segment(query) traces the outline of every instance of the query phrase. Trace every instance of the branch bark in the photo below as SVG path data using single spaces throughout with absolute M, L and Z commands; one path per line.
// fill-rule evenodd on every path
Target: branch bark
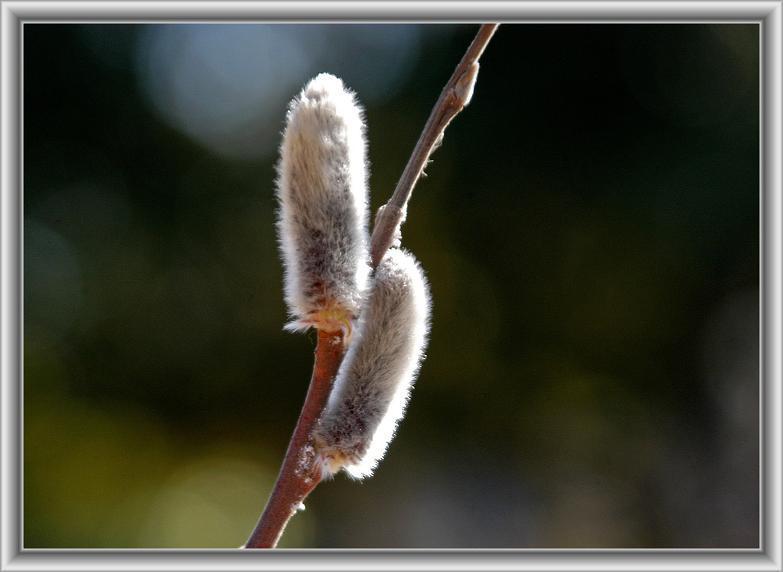
M 316 466 L 311 432 L 326 403 L 343 355 L 342 334 L 319 331 L 314 368 L 306 398 L 272 493 L 265 509 L 244 548 L 275 548 L 288 522 L 311 491 L 317 486 L 321 479 L 320 467 Z M 499 24 L 483 24 L 441 93 L 429 117 L 391 198 L 376 218 L 371 244 L 372 267 L 376 267 L 394 240 L 402 220 L 413 189 L 433 151 L 442 140 L 445 129 L 451 121 L 470 101 L 478 72 L 478 61 Z

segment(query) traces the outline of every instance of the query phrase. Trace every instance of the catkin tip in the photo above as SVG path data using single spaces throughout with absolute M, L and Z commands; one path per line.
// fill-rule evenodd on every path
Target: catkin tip
M 307 83 L 302 92 L 302 99 L 306 98 L 313 99 L 319 99 L 328 97 L 333 94 L 337 94 L 342 92 L 351 93 L 345 87 L 341 79 L 329 73 L 320 73 Z

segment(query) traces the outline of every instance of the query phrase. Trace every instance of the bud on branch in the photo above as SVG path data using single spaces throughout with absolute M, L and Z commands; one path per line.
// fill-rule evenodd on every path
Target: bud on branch
M 298 330 L 312 327 L 349 334 L 352 322 L 358 315 L 370 271 L 368 256 L 368 205 L 365 130 L 361 111 L 352 93 L 345 88 L 341 80 L 329 74 L 320 74 L 307 85 L 289 107 L 278 169 L 278 195 L 280 206 L 278 228 L 285 269 L 285 295 L 293 321 L 288 324 L 287 329 Z
M 421 362 L 429 328 L 430 296 L 428 285 L 420 266 L 413 255 L 403 250 L 391 249 L 385 256 L 375 272 L 371 294 L 361 314 L 356 336 L 341 365 L 326 407 L 314 432 L 315 447 L 325 475 L 331 475 L 343 468 L 351 476 L 358 478 L 369 477 L 384 454 L 403 415 L 410 391 Z

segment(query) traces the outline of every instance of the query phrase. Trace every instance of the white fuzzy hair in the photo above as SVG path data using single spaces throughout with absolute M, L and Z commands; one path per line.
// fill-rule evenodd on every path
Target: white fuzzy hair
M 350 329 L 351 320 L 358 315 L 369 277 L 368 232 L 368 202 L 365 129 L 362 112 L 353 95 L 338 77 L 323 73 L 311 80 L 289 106 L 278 167 L 279 237 L 285 271 L 285 297 L 292 320 L 286 327 L 295 331 L 314 327 L 329 330 Z
M 431 306 L 429 287 L 421 268 L 412 254 L 401 249 L 390 249 L 375 271 L 368 301 L 361 314 L 353 342 L 342 363 L 326 406 L 313 434 L 324 476 L 332 475 L 342 468 L 351 476 L 358 479 L 370 476 L 385 452 L 404 413 L 411 387 L 417 375 L 427 341 Z

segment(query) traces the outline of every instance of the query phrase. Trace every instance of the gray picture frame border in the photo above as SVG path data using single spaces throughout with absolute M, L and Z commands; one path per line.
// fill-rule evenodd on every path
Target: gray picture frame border
M 781 222 L 781 135 L 782 1 L 532 1 L 376 1 L 287 1 L 256 2 L 239 0 L 161 1 L 19 1 L 0 2 L 2 76 L 0 128 L 2 276 L 0 347 L 2 383 L 0 431 L 0 570 L 38 571 L 61 570 L 292 570 L 456 570 L 542 570 L 549 571 L 688 570 L 781 570 L 781 378 L 781 251 L 783 226 Z M 25 23 L 122 22 L 219 22 L 442 22 L 459 23 L 500 22 L 533 23 L 757 23 L 760 27 L 760 280 L 760 547 L 753 549 L 678 550 L 532 549 L 469 550 L 286 550 L 264 551 L 218 550 L 64 550 L 23 548 L 22 476 L 23 370 L 22 270 L 23 252 L 23 37 Z

